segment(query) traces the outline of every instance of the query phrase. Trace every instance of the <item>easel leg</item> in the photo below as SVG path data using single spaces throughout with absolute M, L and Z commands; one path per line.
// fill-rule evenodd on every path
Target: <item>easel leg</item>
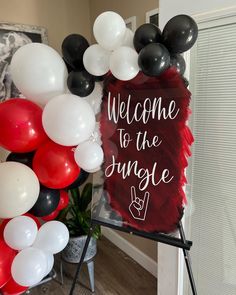
M 197 295 L 197 291 L 196 287 L 192 270 L 191 261 L 189 251 L 183 248 L 183 252 L 186 265 L 188 274 L 193 295 Z M 179 230 L 181 239 L 183 243 L 186 243 L 186 239 L 184 231 L 181 220 L 179 223 Z
M 88 234 L 83 250 L 80 261 L 79 262 L 74 276 L 72 285 L 70 291 L 69 295 L 73 295 L 74 290 L 79 274 L 80 270 L 86 254 L 90 240 L 92 236 L 95 226 L 94 224 L 91 224 L 91 227 Z
M 95 290 L 95 286 L 94 277 L 94 261 L 92 260 L 88 262 L 87 261 L 87 266 L 88 270 L 89 278 L 91 290 L 94 294 Z

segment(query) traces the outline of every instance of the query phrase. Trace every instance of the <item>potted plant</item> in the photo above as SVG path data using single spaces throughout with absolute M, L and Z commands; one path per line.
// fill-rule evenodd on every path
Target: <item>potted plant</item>
M 67 227 L 70 233 L 69 243 L 63 251 L 62 256 L 65 261 L 72 263 L 78 263 L 81 257 L 83 248 L 90 228 L 91 214 L 91 210 L 90 205 L 92 198 L 92 183 L 87 183 L 83 189 L 77 188 L 69 190 L 70 199 L 69 203 L 67 207 L 61 211 L 57 219 L 63 222 Z M 84 261 L 88 261 L 93 258 L 96 254 L 97 250 L 96 244 L 96 240 L 100 237 L 101 233 L 99 225 L 97 226 L 90 241 L 86 255 Z

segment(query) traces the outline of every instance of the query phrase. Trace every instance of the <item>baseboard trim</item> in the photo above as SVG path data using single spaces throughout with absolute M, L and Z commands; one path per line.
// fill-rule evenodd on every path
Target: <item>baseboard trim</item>
M 145 269 L 149 272 L 154 276 L 157 277 L 157 262 L 152 259 L 125 239 L 119 235 L 113 230 L 108 228 L 102 228 L 102 234 L 109 240 L 124 252 L 133 259 Z

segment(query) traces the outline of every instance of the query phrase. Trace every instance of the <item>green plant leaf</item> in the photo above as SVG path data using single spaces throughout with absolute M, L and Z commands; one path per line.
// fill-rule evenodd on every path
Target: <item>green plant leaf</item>
M 74 206 L 72 206 L 70 211 L 71 215 L 75 218 L 77 218 L 78 214 L 80 214 L 80 213 L 78 208 Z
M 93 187 L 91 183 L 87 183 L 81 194 L 79 188 L 74 189 L 70 190 L 70 199 L 68 207 L 62 210 L 61 211 L 56 219 L 64 223 L 67 227 L 70 233 L 70 236 L 76 236 L 87 235 L 89 232 L 91 224 L 91 210 L 87 208 L 91 202 L 92 198 L 92 193 Z M 101 236 L 100 226 L 96 226 L 95 231 L 94 229 L 93 237 L 97 239 Z
M 71 205 L 69 204 L 66 208 L 62 209 L 56 219 L 62 222 L 64 222 L 66 220 L 67 216 L 67 215 L 70 211 L 71 209 Z
M 95 228 L 92 236 L 96 239 L 99 239 L 101 236 L 101 227 L 97 225 Z
M 76 189 L 72 189 L 70 190 L 73 203 L 77 208 L 79 206 L 80 192 L 78 188 L 74 188 Z
M 90 203 L 91 203 L 92 197 L 92 183 L 87 183 L 84 188 L 82 192 L 81 196 L 79 200 L 79 208 L 81 212 L 85 211 Z

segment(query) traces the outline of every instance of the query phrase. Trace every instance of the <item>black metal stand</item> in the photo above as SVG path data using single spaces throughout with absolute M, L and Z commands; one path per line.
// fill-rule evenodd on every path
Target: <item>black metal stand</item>
M 179 222 L 178 227 L 179 232 L 180 236 L 180 239 L 173 236 L 160 233 L 151 234 L 133 229 L 128 227 L 127 228 L 118 226 L 104 222 L 98 220 L 92 219 L 90 228 L 85 245 L 83 249 L 82 255 L 77 267 L 73 280 L 69 295 L 73 295 L 75 287 L 79 274 L 84 258 L 85 257 L 90 240 L 96 225 L 99 225 L 107 227 L 132 234 L 146 238 L 159 242 L 176 247 L 183 249 L 184 257 L 186 265 L 190 283 L 193 295 L 197 295 L 197 292 L 193 274 L 192 269 L 189 251 L 192 245 L 191 241 L 186 240 L 185 235 L 181 221 Z
M 191 264 L 191 260 L 190 256 L 189 251 L 183 248 L 183 252 L 186 265 L 188 274 L 191 287 L 193 295 L 197 295 L 197 291 L 196 287 L 192 270 Z M 186 240 L 184 231 L 181 220 L 179 223 L 179 231 L 181 239 L 183 243 L 186 243 Z
M 69 295 L 73 295 L 74 290 L 78 276 L 86 254 L 88 246 L 94 230 L 96 225 L 93 223 L 91 223 L 91 226 L 85 243 L 81 257 L 79 262 L 74 276 L 72 285 L 70 291 Z

